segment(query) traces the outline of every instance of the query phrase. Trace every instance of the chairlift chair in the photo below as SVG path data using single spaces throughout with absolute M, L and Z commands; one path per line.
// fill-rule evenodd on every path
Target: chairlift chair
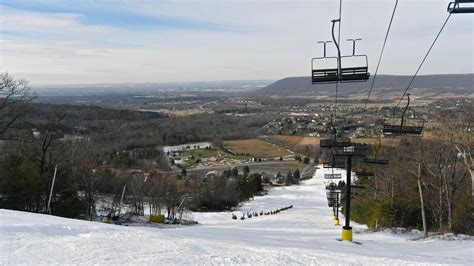
M 377 158 L 372 159 L 368 158 L 364 158 L 364 163 L 367 164 L 373 164 L 382 165 L 386 165 L 388 164 L 388 160 L 382 159 L 375 159 Z
M 337 157 L 341 157 L 343 158 L 347 156 L 352 156 L 365 157 L 365 152 L 362 146 L 351 146 L 349 147 L 341 147 L 333 148 L 332 151 L 333 156 Z
M 345 168 L 346 164 L 345 166 L 346 161 L 345 158 L 333 156 L 331 161 L 323 163 L 323 168 Z
M 348 138 L 339 138 L 333 139 L 335 138 L 332 138 L 328 139 L 321 139 L 320 142 L 320 147 L 323 148 L 329 148 L 344 147 L 348 147 L 353 146 L 350 139 Z
M 338 76 L 338 70 L 337 66 L 332 68 L 322 67 L 322 63 L 331 61 L 336 60 L 337 62 L 337 57 L 315 57 L 317 58 L 312 58 L 311 67 L 312 65 L 312 83 L 314 84 L 318 83 L 319 84 L 324 84 L 337 83 L 339 79 Z
M 327 186 L 326 184 L 326 189 L 329 190 L 337 190 L 338 188 L 337 184 L 333 182 L 329 183 Z
M 330 41 L 319 41 L 317 42 L 323 44 L 324 50 L 323 57 L 312 58 L 311 64 L 312 70 L 312 83 L 334 83 L 338 82 L 338 67 L 337 63 L 338 61 L 338 57 L 327 57 L 326 50 L 327 44 L 332 42 Z
M 355 46 L 356 42 L 362 39 L 347 39 L 353 42 L 353 51 L 352 55 L 345 56 L 341 56 L 339 44 L 336 40 L 335 35 L 335 23 L 340 22 L 340 19 L 332 20 L 332 37 L 338 52 L 338 57 L 326 57 L 326 44 L 331 41 L 321 41 L 317 43 L 324 43 L 324 57 L 317 57 L 312 59 L 312 84 L 323 83 L 335 83 L 342 82 L 340 83 L 355 82 L 366 82 L 370 76 L 368 69 L 368 59 L 366 55 L 359 55 L 355 54 Z M 365 64 L 358 66 L 346 66 L 342 63 L 343 59 L 358 59 L 359 57 L 365 60 Z M 329 68 L 328 66 L 322 67 L 321 63 L 326 62 L 333 61 L 335 60 L 336 64 L 332 63 Z
M 365 186 L 358 185 L 354 185 L 352 184 L 350 185 L 352 189 L 365 189 Z
M 361 177 L 374 177 L 374 173 L 372 172 L 361 171 L 357 171 L 355 172 L 356 176 Z
M 356 67 L 344 67 L 344 65 L 343 64 L 341 68 L 340 81 L 341 83 L 354 82 L 364 82 L 368 80 L 370 76 L 370 74 L 368 71 L 368 59 L 366 55 L 356 55 L 354 54 L 350 56 L 342 56 L 341 59 L 348 58 L 353 59 L 360 58 L 364 59 L 365 63 L 365 65 Z
M 335 202 L 336 196 L 336 195 L 334 191 L 326 191 L 327 199 L 330 200 L 334 200 Z
M 335 207 L 339 205 L 338 202 L 339 198 L 337 194 L 340 192 L 333 190 L 326 192 L 327 196 L 328 204 L 329 207 Z
M 328 169 L 334 168 L 333 167 L 333 166 L 331 162 L 323 162 L 323 168 Z
M 414 126 L 406 125 L 405 115 L 409 107 L 410 101 L 410 94 L 407 94 L 407 104 L 402 114 L 400 125 L 396 124 L 384 124 L 383 127 L 383 133 L 385 134 L 398 135 L 416 135 L 414 136 L 421 135 L 421 134 L 423 130 L 423 126 Z
M 342 177 L 343 176 L 339 173 L 333 173 L 329 174 L 324 174 L 324 178 L 327 179 L 341 179 Z
M 340 60 L 341 65 L 340 82 L 344 83 L 345 82 L 363 82 L 367 81 L 370 75 L 368 71 L 368 59 L 366 55 L 356 55 L 356 42 L 362 40 L 360 37 L 355 39 L 348 39 L 346 40 L 352 42 L 352 48 L 353 46 L 352 55 L 346 56 L 341 56 L 341 62 Z M 359 59 L 359 58 L 363 60 L 363 63 L 356 66 L 346 66 L 345 59 Z
M 373 157 L 369 158 L 370 157 L 365 157 L 363 158 L 363 162 L 364 164 L 375 165 L 386 165 L 390 162 L 388 160 L 384 159 L 377 158 L 377 155 L 382 146 L 382 142 L 381 138 L 378 138 L 378 143 L 375 147 L 375 153 Z
M 450 2 L 447 8 L 447 11 L 452 14 L 467 13 L 474 13 L 474 5 L 474 0 L 455 0 L 454 2 Z M 472 4 L 470 5 L 465 5 L 467 4 Z

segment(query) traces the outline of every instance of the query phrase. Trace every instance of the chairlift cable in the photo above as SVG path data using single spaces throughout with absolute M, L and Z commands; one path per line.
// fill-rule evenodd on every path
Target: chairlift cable
M 342 6 L 342 0 L 340 0 L 339 13 L 339 20 L 341 20 Z M 341 21 L 339 22 L 338 35 L 338 43 L 340 43 L 340 33 L 341 25 Z
M 451 14 L 450 12 L 443 24 L 436 37 L 432 43 L 426 54 L 423 59 L 417 70 L 413 76 L 411 80 L 408 85 L 403 94 L 398 101 L 395 107 L 398 107 L 401 102 L 406 95 L 411 86 L 417 75 L 424 63 L 431 51 L 438 39 L 448 21 L 451 16 L 452 12 Z
M 339 3 L 339 17 L 338 34 L 338 44 L 340 44 L 340 40 L 341 24 L 342 5 L 342 0 L 340 0 Z M 337 113 L 338 95 L 338 86 L 339 82 L 336 82 L 335 95 L 335 101 L 334 116 L 334 120 L 336 117 Z
M 388 37 L 391 27 L 398 4 L 398 0 L 396 0 L 392 14 L 387 30 L 382 48 L 378 61 L 378 62 L 373 79 L 372 80 L 370 89 L 368 93 L 367 99 L 365 104 L 364 109 L 367 109 L 367 105 L 372 91 L 374 86 L 375 81 L 377 76 L 378 71 L 381 61 L 382 57 L 385 47 Z

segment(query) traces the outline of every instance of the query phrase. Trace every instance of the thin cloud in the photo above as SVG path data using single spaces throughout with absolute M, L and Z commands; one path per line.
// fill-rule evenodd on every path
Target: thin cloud
M 309 62 L 311 58 L 322 54 L 322 49 L 315 42 L 331 39 L 330 20 L 338 16 L 338 1 L 146 1 L 142 0 L 100 1 L 75 1 L 73 5 L 67 0 L 11 1 L 4 0 L 0 28 L 2 35 L 0 65 L 11 73 L 30 80 L 34 83 L 170 82 L 175 81 L 261 79 L 277 79 L 289 76 L 309 75 Z M 410 74 L 415 70 L 446 16 L 446 4 L 442 1 L 401 1 L 399 5 L 380 69 L 380 74 Z M 394 2 L 390 0 L 371 1 L 343 0 L 342 40 L 354 37 L 362 37 L 363 41 L 358 44 L 358 52 L 369 55 L 369 66 L 372 71 L 378 56 Z M 473 16 L 453 16 L 420 73 L 460 73 L 473 72 Z M 351 52 L 350 43 L 342 41 L 343 54 Z M 335 49 L 331 46 L 328 52 L 335 55 Z

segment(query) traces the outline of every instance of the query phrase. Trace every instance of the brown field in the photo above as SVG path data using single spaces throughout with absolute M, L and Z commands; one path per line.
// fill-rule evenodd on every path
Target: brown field
M 257 139 L 250 139 L 246 140 L 225 141 L 224 146 L 232 151 L 237 154 L 249 154 L 253 157 L 278 157 L 282 156 L 293 155 L 288 150 L 277 146 L 265 141 Z
M 428 131 L 424 130 L 422 134 L 422 138 L 425 139 L 432 140 L 438 138 L 435 132 L 431 131 Z
M 284 135 L 275 135 L 273 136 L 269 136 L 268 139 L 271 142 L 281 146 L 286 147 L 291 150 L 296 151 L 304 151 L 308 145 L 310 149 L 319 147 L 320 139 L 319 137 L 296 136 Z M 382 138 L 381 141 L 382 146 L 393 147 L 398 146 L 400 142 L 400 138 Z M 356 139 L 352 139 L 353 143 L 367 144 L 373 145 L 378 144 L 378 139 L 366 138 L 360 138 Z
M 296 152 L 301 153 L 311 153 L 315 151 L 315 149 L 319 148 L 320 138 L 318 137 L 301 136 L 285 135 L 274 135 L 268 137 L 268 141 L 275 144 L 289 149 Z
M 382 139 L 381 140 L 381 145 L 387 147 L 395 147 L 399 145 L 400 141 L 400 139 L 398 138 L 384 138 Z M 378 139 L 366 138 L 360 138 L 356 139 L 352 139 L 353 144 L 354 143 L 365 144 L 374 145 L 378 145 L 379 141 Z
M 284 147 L 295 152 L 301 153 L 305 153 L 313 150 L 319 148 L 320 138 L 318 137 L 298 136 L 286 135 L 273 135 L 266 138 L 269 142 L 276 144 L 276 145 Z M 387 137 L 380 140 L 382 146 L 389 147 L 397 147 L 400 143 L 400 137 Z M 354 143 L 376 145 L 379 143 L 379 139 L 373 138 L 359 138 L 350 140 Z M 433 132 L 428 131 L 424 131 L 422 138 L 425 139 L 435 139 Z

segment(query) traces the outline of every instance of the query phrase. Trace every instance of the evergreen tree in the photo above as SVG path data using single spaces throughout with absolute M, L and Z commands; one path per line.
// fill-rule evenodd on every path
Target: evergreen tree
M 296 169 L 293 173 L 293 184 L 299 184 L 300 178 L 300 173 L 299 169 Z
M 34 163 L 19 155 L 11 155 L 2 163 L 1 167 L 2 173 L 0 173 L 3 177 L 1 181 L 1 191 L 3 195 L 0 202 L 0 207 L 16 210 L 38 212 L 43 211 L 44 203 L 45 200 L 43 191 L 40 188 L 47 186 L 46 181 L 42 179 L 37 168 Z
M 310 158 L 308 157 L 304 157 L 303 160 L 304 165 L 305 164 L 309 164 L 310 160 Z
M 243 169 L 243 174 L 245 175 L 249 174 L 250 170 L 248 165 L 246 165 Z
M 292 170 L 288 171 L 286 178 L 286 185 L 290 185 L 293 184 L 293 175 L 291 171 Z
M 239 175 L 238 170 L 238 169 L 239 168 L 236 167 L 232 168 L 231 176 L 232 174 L 233 177 L 237 177 Z

